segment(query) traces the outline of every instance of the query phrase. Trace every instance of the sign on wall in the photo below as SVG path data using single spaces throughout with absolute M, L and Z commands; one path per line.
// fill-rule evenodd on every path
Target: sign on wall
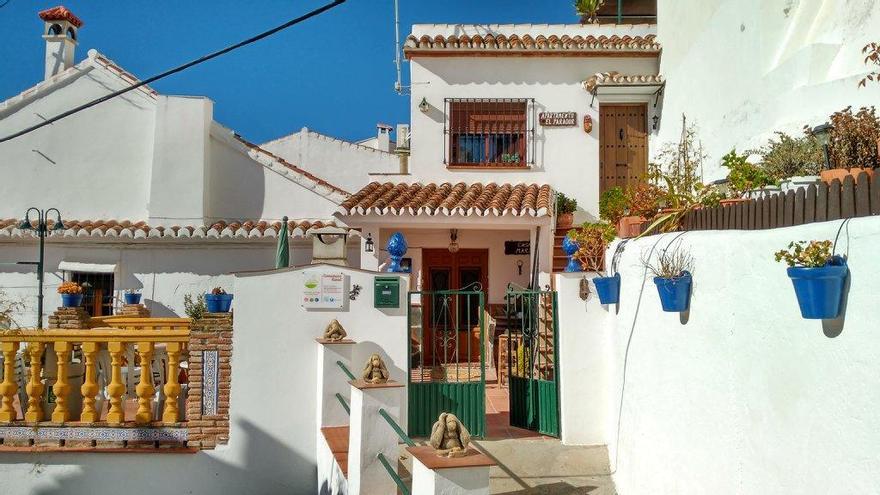
M 577 112 L 541 112 L 539 115 L 539 124 L 545 127 L 571 127 L 577 125 Z
M 302 307 L 307 309 L 314 308 L 342 308 L 346 297 L 345 290 L 345 275 L 341 273 L 325 273 L 314 271 L 302 271 Z
M 530 255 L 530 241 L 505 241 L 505 255 Z

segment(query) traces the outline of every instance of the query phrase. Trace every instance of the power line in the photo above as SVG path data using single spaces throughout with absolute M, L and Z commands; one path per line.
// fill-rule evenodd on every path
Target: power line
M 347 0 L 336 0 L 330 3 L 284 23 L 276 27 L 235 44 L 209 54 L 141 81 L 128 87 L 96 99 L 52 117 L 37 124 L 0 139 L 0 144 L 29 133 L 74 114 L 104 102 L 138 88 L 212 59 L 229 52 L 260 40 L 329 10 L 345 2 Z

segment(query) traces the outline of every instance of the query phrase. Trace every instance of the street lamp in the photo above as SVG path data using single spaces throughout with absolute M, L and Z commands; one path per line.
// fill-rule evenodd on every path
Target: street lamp
M 830 161 L 829 152 L 830 134 L 833 128 L 833 126 L 827 123 L 812 128 L 812 133 L 823 147 L 825 163 L 825 168 L 828 170 L 832 169 Z
M 49 233 L 50 229 L 48 225 L 48 214 L 55 211 L 55 220 L 51 230 L 54 231 L 59 231 L 65 228 L 61 218 L 60 211 L 55 208 L 50 208 L 46 210 L 41 210 L 31 206 L 27 211 L 19 227 L 22 230 L 34 230 L 39 237 L 39 260 L 36 262 L 19 262 L 19 264 L 37 265 L 38 287 L 38 305 L 37 328 L 42 329 L 43 299 L 43 294 L 45 238 Z M 33 211 L 37 213 L 36 226 L 31 222 L 30 213 Z

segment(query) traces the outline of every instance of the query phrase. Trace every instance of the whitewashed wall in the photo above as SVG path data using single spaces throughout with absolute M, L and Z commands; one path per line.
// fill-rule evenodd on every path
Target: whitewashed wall
M 369 353 L 381 352 L 394 379 L 404 380 L 408 346 L 405 311 L 373 309 L 372 273 L 345 269 L 351 283 L 365 287 L 356 301 L 348 301 L 348 311 L 304 311 L 299 304 L 300 270 L 289 270 L 237 275 L 234 283 L 236 288 L 229 445 L 212 451 L 193 454 L 72 454 L 0 453 L 0 477 L 16 483 L 3 483 L 4 495 L 56 494 L 77 495 L 112 492 L 120 479 L 124 480 L 125 492 L 135 495 L 154 495 L 158 493 L 190 493 L 194 495 L 213 495 L 219 493 L 240 493 L 274 495 L 279 493 L 318 494 L 316 471 L 318 453 L 314 432 L 316 427 L 315 402 L 316 337 L 320 336 L 329 321 L 335 317 L 344 325 L 350 337 L 359 343 L 354 353 L 354 362 L 366 362 Z M 324 266 L 327 271 L 339 272 L 340 268 Z M 403 280 L 402 293 L 408 288 Z
M 580 213 L 576 219 L 580 221 L 598 217 L 599 179 L 599 99 L 591 104 L 592 96 L 583 88 L 582 81 L 599 72 L 618 71 L 623 74 L 657 74 L 658 62 L 656 58 L 552 57 L 416 57 L 410 62 L 412 84 L 411 107 L 412 128 L 410 170 L 415 180 L 446 182 L 532 182 L 553 184 L 554 188 L 579 200 Z M 535 163 L 529 171 L 448 170 L 443 162 L 445 142 L 444 125 L 444 98 L 534 98 L 537 112 L 576 111 L 578 123 L 575 127 L 548 128 L 535 125 Z M 646 35 L 654 29 L 646 26 L 613 27 L 557 25 L 455 26 L 414 25 L 413 32 L 415 36 L 440 34 L 485 33 L 489 28 L 493 32 L 506 34 L 581 35 Z M 581 119 L 590 114 L 594 124 L 591 134 L 584 133 Z M 417 107 L 424 97 L 431 108 L 424 113 Z M 616 101 L 631 101 L 633 98 L 621 97 Z M 647 95 L 640 101 L 649 101 Z
M 863 63 L 862 46 L 876 40 L 880 31 L 880 7 L 875 0 L 851 0 L 844 2 L 828 0 L 702 0 L 698 1 L 658 0 L 658 40 L 663 46 L 661 72 L 667 79 L 659 135 L 659 142 L 678 142 L 684 112 L 702 129 L 700 136 L 710 159 L 705 172 L 708 179 L 724 178 L 726 170 L 718 167 L 721 156 L 737 145 L 739 152 L 751 146 L 764 144 L 776 129 L 800 136 L 804 125 L 814 126 L 826 121 L 828 115 L 849 105 L 856 107 L 880 104 L 880 85 L 859 89 L 856 84 L 869 70 Z
M 880 435 L 875 410 L 880 399 L 876 383 L 880 345 L 874 335 L 876 303 L 880 267 L 875 254 L 880 243 L 880 217 L 853 219 L 840 236 L 839 251 L 848 255 L 851 277 L 844 317 L 834 321 L 802 320 L 785 266 L 774 261 L 772 253 L 793 240 L 834 239 L 841 221 L 767 231 L 686 233 L 675 242 L 689 248 L 696 261 L 690 314 L 662 313 L 655 287 L 638 260 L 656 243 L 659 249 L 667 246 L 673 235 L 651 237 L 628 243 L 620 261 L 621 305 L 602 308 L 593 300 L 573 312 L 564 305 L 560 311 L 562 334 L 583 332 L 579 352 L 581 364 L 561 358 L 564 395 L 571 365 L 592 383 L 581 388 L 608 393 L 563 396 L 563 416 L 575 421 L 562 424 L 564 428 L 583 428 L 591 434 L 584 442 L 607 443 L 617 488 L 620 494 L 689 493 L 737 494 L 872 493 L 880 482 L 880 463 L 876 454 Z M 563 279 L 561 300 L 570 301 L 578 278 Z M 597 363 L 605 369 L 588 373 Z
M 358 190 L 371 181 L 369 173 L 396 173 L 399 169 L 399 160 L 397 154 L 380 151 L 368 143 L 353 143 L 330 137 L 303 127 L 299 132 L 262 144 L 261 147 L 281 157 L 291 163 L 317 174 L 332 183 L 352 193 Z

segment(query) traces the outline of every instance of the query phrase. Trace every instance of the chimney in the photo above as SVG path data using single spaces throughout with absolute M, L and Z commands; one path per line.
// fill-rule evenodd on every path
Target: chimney
M 399 162 L 399 174 L 409 174 L 409 163 L 408 163 L 410 152 L 410 127 L 406 124 L 398 124 L 397 129 L 397 140 L 395 152 L 398 154 Z
M 84 23 L 66 8 L 61 5 L 39 12 L 39 16 L 44 22 L 44 32 L 43 37 L 46 42 L 45 63 L 45 80 L 65 70 L 73 65 L 75 48 L 77 44 L 78 30 Z
M 387 152 L 391 152 L 390 134 L 393 128 L 393 127 L 387 124 L 381 123 L 377 123 L 377 143 L 376 150 Z

